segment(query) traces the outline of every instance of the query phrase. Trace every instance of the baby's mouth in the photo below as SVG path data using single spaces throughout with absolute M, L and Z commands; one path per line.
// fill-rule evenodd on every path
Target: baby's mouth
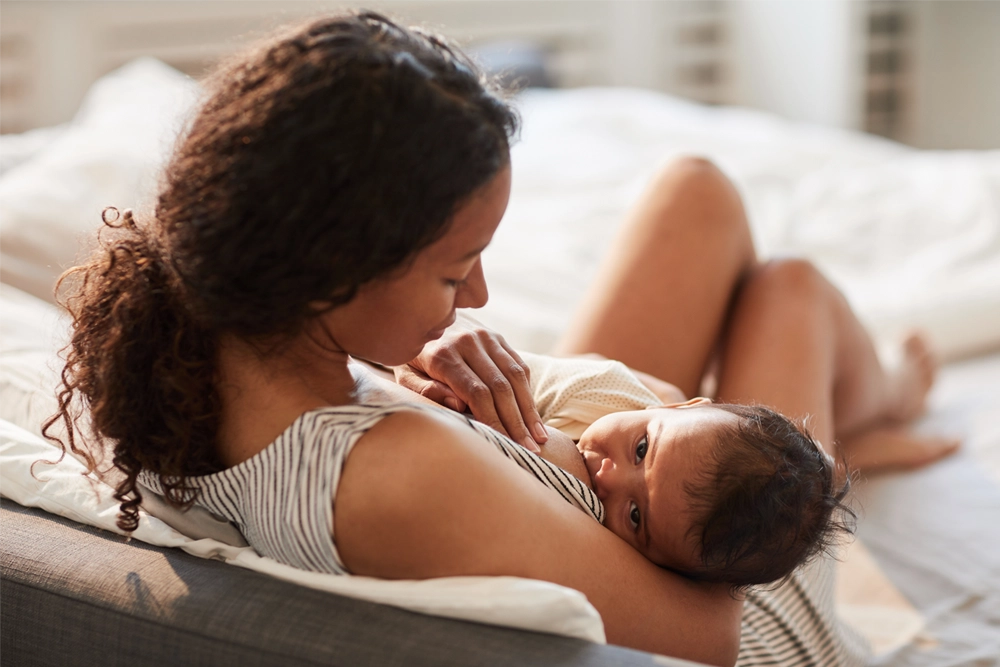
M 585 451 L 583 454 L 584 462 L 591 481 L 591 485 L 594 490 L 598 492 L 598 484 L 597 473 L 600 469 L 603 459 L 601 455 L 592 451 Z

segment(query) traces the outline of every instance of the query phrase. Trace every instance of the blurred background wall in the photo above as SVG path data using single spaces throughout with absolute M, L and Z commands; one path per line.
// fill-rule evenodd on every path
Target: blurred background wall
M 1000 2 L 985 0 L 711 0 L 384 0 L 366 5 L 443 32 L 477 53 L 481 61 L 501 69 L 515 68 L 525 83 L 551 86 L 624 85 L 645 87 L 712 104 L 736 104 L 775 112 L 792 119 L 873 132 L 917 146 L 931 148 L 1000 148 Z M 98 77 L 139 55 L 152 55 L 198 78 L 221 56 L 279 24 L 347 6 L 341 3 L 288 0 L 225 1 L 153 0 L 90 1 L 4 0 L 0 5 L 0 132 L 14 132 L 69 121 L 90 84 Z

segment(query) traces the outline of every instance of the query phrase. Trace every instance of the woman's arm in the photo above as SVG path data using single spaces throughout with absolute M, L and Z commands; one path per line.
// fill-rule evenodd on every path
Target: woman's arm
M 360 440 L 346 463 L 335 500 L 335 531 L 338 548 L 348 568 L 357 574 L 389 578 L 427 578 L 461 575 L 507 575 L 546 580 L 582 591 L 603 617 L 609 642 L 710 664 L 732 665 L 738 652 L 742 603 L 730 598 L 727 587 L 696 584 L 655 566 L 624 542 L 509 463 L 492 447 L 485 447 L 476 433 L 462 425 L 431 414 L 404 412 L 387 417 Z

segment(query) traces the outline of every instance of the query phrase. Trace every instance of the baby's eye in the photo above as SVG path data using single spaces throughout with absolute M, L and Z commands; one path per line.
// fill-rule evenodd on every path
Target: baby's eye
M 639 526 L 640 522 L 641 516 L 639 509 L 635 503 L 631 503 L 631 509 L 629 513 L 629 518 L 633 528 L 633 530 L 637 530 Z
M 642 461 L 645 457 L 647 453 L 648 449 L 648 441 L 647 437 L 643 437 L 638 443 L 636 448 L 636 452 L 635 456 L 637 464 Z

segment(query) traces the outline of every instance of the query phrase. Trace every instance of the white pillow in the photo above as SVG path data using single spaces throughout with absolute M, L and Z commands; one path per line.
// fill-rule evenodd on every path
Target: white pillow
M 3 315 L 0 325 L 0 419 L 35 436 L 41 436 L 41 426 L 57 409 L 56 393 L 62 362 L 56 353 L 68 340 L 68 318 L 54 306 L 0 282 L 0 311 Z M 143 509 L 185 535 L 195 539 L 210 538 L 229 545 L 246 546 L 245 540 L 233 525 L 196 506 L 186 513 L 170 506 L 156 493 L 143 489 Z M 44 445 L 52 450 L 45 456 L 54 460 L 60 452 L 54 444 L 39 440 L 38 447 Z M 114 475 L 108 475 L 102 463 L 101 468 L 106 482 L 113 483 Z M 54 433 L 61 437 L 64 431 L 58 423 Z
M 0 390 L 0 417 L 36 435 L 41 435 L 41 423 L 57 410 L 55 392 L 62 366 L 55 352 L 62 347 L 67 339 L 68 321 L 57 308 L 8 285 L 0 283 Z
M 47 148 L 69 129 L 69 124 L 62 124 L 57 126 L 36 128 L 19 134 L 8 134 L 0 136 L 0 176 L 13 169 L 29 161 Z
M 196 82 L 154 59 L 144 58 L 130 63 L 98 80 L 92 87 L 75 119 L 44 150 L 0 176 L 0 280 L 50 302 L 58 275 L 83 258 L 84 251 L 92 246 L 104 206 L 123 208 L 141 206 L 155 190 L 157 175 L 198 95 Z
M 297 569 L 260 556 L 251 547 L 230 545 L 208 536 L 185 535 L 158 519 L 143 512 L 133 538 L 162 547 L 176 547 L 198 557 L 218 559 L 304 586 L 429 614 L 567 636 L 602 643 L 606 641 L 601 617 L 581 592 L 550 583 L 512 577 L 449 577 L 417 581 L 389 580 L 311 572 Z M 2 495 L 24 506 L 40 508 L 52 513 L 118 533 L 115 523 L 118 505 L 112 496 L 112 489 L 92 476 L 86 476 L 80 463 L 68 456 L 55 466 L 44 463 L 57 457 L 58 451 L 31 433 L 0 418 L 0 488 Z

